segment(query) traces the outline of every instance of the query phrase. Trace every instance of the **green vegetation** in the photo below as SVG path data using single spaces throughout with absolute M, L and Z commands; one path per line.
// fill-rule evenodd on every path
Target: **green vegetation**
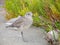
M 60 0 L 6 0 L 5 4 L 6 12 L 7 10 L 6 19 L 8 19 L 13 18 L 18 16 L 19 15 L 23 16 L 25 13 L 31 11 L 33 14 L 33 21 L 34 21 L 33 25 L 42 27 L 42 28 L 46 29 L 46 31 L 52 30 L 53 26 L 52 27 L 52 23 L 55 23 L 54 25 L 56 25 L 59 30 L 60 28 Z M 53 20 L 56 20 L 56 23 L 55 21 L 53 22 Z M 54 19 L 52 19 L 53 16 Z M 58 22 L 59 22 L 59 23 L 58 24 Z

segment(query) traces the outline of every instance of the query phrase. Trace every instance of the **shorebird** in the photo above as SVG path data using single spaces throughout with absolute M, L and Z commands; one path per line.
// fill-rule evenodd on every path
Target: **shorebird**
M 26 30 L 27 29 L 32 25 L 33 21 L 32 16 L 32 12 L 28 12 L 24 15 L 26 16 L 19 16 L 16 18 L 11 19 L 5 24 L 7 25 L 6 28 L 11 27 L 16 27 L 16 29 L 20 29 L 22 38 L 24 42 L 23 30 Z

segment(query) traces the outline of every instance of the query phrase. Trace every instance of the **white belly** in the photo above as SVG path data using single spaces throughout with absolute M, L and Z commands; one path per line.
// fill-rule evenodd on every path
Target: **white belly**
M 26 21 L 22 23 L 24 24 L 22 24 L 24 29 L 27 29 L 32 25 L 33 21 L 34 20 L 28 20 L 30 19 L 26 20 L 24 20 Z

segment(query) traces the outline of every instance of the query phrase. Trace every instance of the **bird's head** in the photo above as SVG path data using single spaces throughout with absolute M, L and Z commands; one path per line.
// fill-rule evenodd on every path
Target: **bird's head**
M 24 15 L 27 16 L 32 16 L 33 15 L 32 12 L 28 12 Z

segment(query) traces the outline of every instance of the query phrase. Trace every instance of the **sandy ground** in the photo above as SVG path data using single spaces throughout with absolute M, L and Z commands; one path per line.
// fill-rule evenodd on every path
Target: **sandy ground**
M 24 39 L 26 42 L 23 41 L 20 33 L 22 31 L 19 31 L 19 29 L 16 31 L 10 28 L 6 28 L 5 25 L 6 20 L 5 19 L 4 17 L 5 13 L 4 8 L 0 8 L 0 45 L 48 45 L 47 41 L 44 39 L 45 35 L 43 32 L 44 32 L 44 29 L 42 29 L 38 27 L 31 26 L 28 30 L 23 30 L 24 34 Z

